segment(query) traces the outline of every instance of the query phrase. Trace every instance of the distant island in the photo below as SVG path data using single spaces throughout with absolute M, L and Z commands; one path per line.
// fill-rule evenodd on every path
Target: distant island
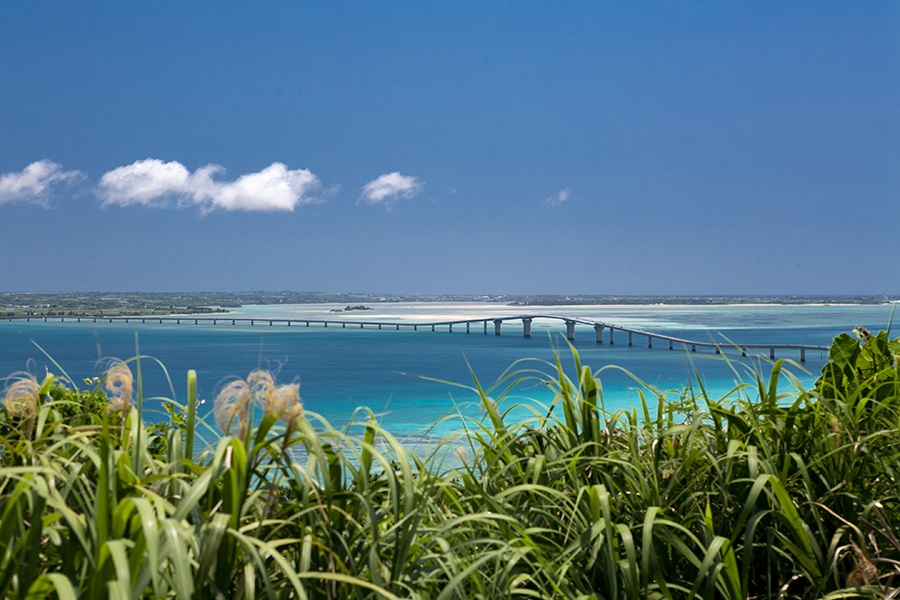
M 341 312 L 362 311 L 370 311 L 374 310 L 373 308 L 363 305 L 349 306 L 349 305 L 342 309 L 333 309 L 329 312 Z
M 676 295 L 532 295 L 408 294 L 305 292 L 282 291 L 278 292 L 0 292 L 0 315 L 11 316 L 139 316 L 223 313 L 230 309 L 249 305 L 303 304 L 345 304 L 346 308 L 335 311 L 375 310 L 369 305 L 396 302 L 455 302 L 498 303 L 514 306 L 612 305 L 706 305 L 710 306 L 754 304 L 792 305 L 815 304 L 847 304 L 870 305 L 885 304 L 899 299 L 882 294 L 849 296 L 782 296 Z

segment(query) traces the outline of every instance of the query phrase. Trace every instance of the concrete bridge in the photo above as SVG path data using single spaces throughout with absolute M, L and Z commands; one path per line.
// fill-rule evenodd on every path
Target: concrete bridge
M 574 340 L 576 324 L 593 328 L 596 343 L 603 344 L 605 334 L 609 344 L 614 345 L 616 331 L 627 337 L 627 345 L 632 347 L 635 335 L 646 339 L 648 348 L 654 347 L 654 340 L 661 344 L 668 343 L 668 349 L 689 348 L 693 353 L 699 348 L 712 348 L 717 355 L 726 349 L 740 350 L 745 357 L 748 349 L 769 349 L 769 358 L 775 360 L 775 350 L 799 350 L 800 361 L 805 362 L 807 350 L 828 351 L 830 346 L 790 344 L 724 344 L 691 340 L 613 324 L 586 318 L 547 314 L 526 314 L 522 315 L 420 323 L 390 321 L 369 321 L 330 319 L 299 319 L 214 316 L 0 316 L 0 321 L 24 321 L 97 322 L 151 323 L 198 324 L 241 324 L 272 326 L 276 324 L 289 326 L 331 326 L 387 329 L 438 330 L 454 331 L 454 325 L 460 332 L 464 326 L 467 334 L 479 328 L 487 335 L 491 324 L 494 334 L 499 336 L 505 323 L 520 321 L 523 337 L 531 337 L 531 326 L 534 319 L 555 320 L 565 322 L 567 339 Z

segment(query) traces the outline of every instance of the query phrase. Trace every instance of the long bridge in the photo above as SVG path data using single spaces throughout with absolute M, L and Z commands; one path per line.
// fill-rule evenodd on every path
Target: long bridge
M 677 344 L 679 348 L 689 348 L 695 353 L 698 347 L 714 349 L 717 355 L 727 348 L 740 349 L 742 356 L 746 356 L 748 349 L 769 349 L 769 358 L 775 360 L 775 350 L 799 350 L 800 361 L 805 362 L 807 350 L 818 351 L 828 351 L 830 346 L 790 344 L 766 344 L 722 343 L 696 341 L 580 317 L 546 314 L 526 314 L 522 315 L 419 323 L 328 319 L 300 319 L 216 316 L 45 316 L 0 316 L 0 321 L 38 321 L 85 322 L 164 323 L 208 324 L 217 325 L 220 321 L 224 324 L 274 325 L 299 326 L 332 326 L 387 329 L 427 330 L 436 331 L 440 328 L 451 332 L 464 326 L 467 334 L 481 326 L 484 335 L 489 333 L 489 324 L 493 324 L 493 333 L 499 337 L 504 323 L 520 321 L 523 337 L 531 337 L 531 325 L 535 319 L 563 321 L 566 326 L 566 336 L 568 340 L 575 340 L 575 325 L 587 325 L 594 329 L 596 343 L 603 344 L 605 331 L 608 330 L 608 344 L 615 345 L 615 333 L 618 331 L 627 336 L 627 345 L 632 347 L 635 334 L 646 338 L 648 348 L 653 348 L 654 340 L 668 344 L 668 349 L 673 350 Z

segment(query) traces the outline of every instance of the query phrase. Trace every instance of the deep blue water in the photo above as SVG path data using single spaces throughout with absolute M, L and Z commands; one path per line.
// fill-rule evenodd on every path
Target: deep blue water
M 504 324 L 503 336 L 483 335 L 479 326 L 469 334 L 462 332 L 324 328 L 258 324 L 254 327 L 238 325 L 151 324 L 26 322 L 0 322 L 0 375 L 23 370 L 59 372 L 31 342 L 39 344 L 78 382 L 97 373 L 98 357 L 128 358 L 135 354 L 135 332 L 142 352 L 163 362 L 174 382 L 174 399 L 184 402 L 186 370 L 196 369 L 205 411 L 210 409 L 215 388 L 226 376 L 245 376 L 260 364 L 278 372 L 279 382 L 300 379 L 304 406 L 340 427 L 357 407 L 366 406 L 383 416 L 383 422 L 397 434 L 413 433 L 430 426 L 457 403 L 474 399 L 470 391 L 419 378 L 426 377 L 472 385 L 467 360 L 484 386 L 489 386 L 516 360 L 526 358 L 553 360 L 553 345 L 560 347 L 563 361 L 573 377 L 572 361 L 559 324 L 548 328 L 535 321 L 532 338 L 522 338 L 520 324 Z M 835 335 L 859 325 L 875 330 L 887 327 L 891 307 L 831 307 L 722 307 L 553 308 L 552 313 L 584 316 L 702 341 L 729 339 L 739 343 L 787 343 L 827 345 Z M 595 369 L 616 364 L 652 385 L 665 389 L 680 389 L 690 381 L 694 365 L 712 391 L 721 395 L 737 383 L 736 368 L 749 383 L 748 369 L 768 370 L 767 357 L 742 359 L 732 351 L 727 363 L 708 350 L 690 353 L 665 347 L 646 348 L 646 338 L 635 336 L 633 347 L 627 347 L 627 336 L 619 331 L 615 346 L 595 344 L 593 329 L 578 327 L 574 344 L 584 363 Z M 606 370 L 601 376 L 608 410 L 637 404 L 637 383 L 619 370 Z M 401 305 L 374 315 L 330 315 L 334 318 L 421 318 L 423 313 L 473 315 L 469 307 Z M 144 397 L 173 397 L 162 369 L 154 361 L 142 361 Z M 278 307 L 248 307 L 240 312 L 255 316 L 312 315 L 311 310 L 326 314 L 329 307 Z M 808 386 L 813 382 L 827 354 L 807 351 L 806 371 L 791 369 Z M 546 389 L 533 383 L 517 387 L 513 397 L 550 401 Z M 146 403 L 150 418 L 161 413 L 157 399 Z M 780 352 L 776 357 L 799 360 L 799 352 Z M 482 316 L 492 312 L 479 305 Z M 547 368 L 535 361 L 529 366 Z

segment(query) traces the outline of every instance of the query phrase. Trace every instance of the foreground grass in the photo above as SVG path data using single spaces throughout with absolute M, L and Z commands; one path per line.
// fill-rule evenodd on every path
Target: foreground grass
M 534 373 L 513 370 L 489 391 L 475 386 L 485 418 L 463 420 L 463 435 L 419 456 L 403 446 L 369 414 L 339 431 L 301 408 L 295 387 L 277 386 L 262 372 L 228 385 L 217 406 L 219 426 L 231 433 L 206 450 L 193 449 L 197 429 L 195 376 L 188 374 L 188 405 L 172 409 L 172 423 L 162 426 L 143 423 L 140 397 L 132 403 L 131 368 L 141 363 L 112 364 L 87 392 L 62 379 L 11 378 L 0 420 L 0 592 L 3 598 L 279 598 L 814 598 L 895 597 L 894 576 L 900 569 L 900 380 L 897 365 L 900 341 L 860 332 L 860 339 L 837 337 L 816 388 L 804 392 L 777 361 L 766 378 L 760 376 L 721 399 L 710 399 L 701 387 L 674 395 L 645 387 L 643 406 L 629 411 L 605 411 L 600 380 L 572 349 L 575 367 L 569 374 L 560 365 L 544 383 L 555 391 L 553 406 L 530 405 L 533 417 L 511 422 L 502 391 Z

